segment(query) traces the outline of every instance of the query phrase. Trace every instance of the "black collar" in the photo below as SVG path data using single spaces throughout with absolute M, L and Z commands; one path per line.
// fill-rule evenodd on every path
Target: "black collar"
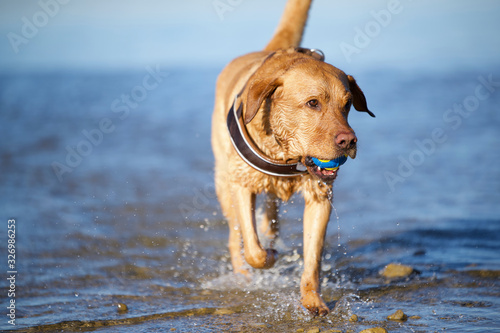
M 242 102 L 236 110 L 235 106 L 239 96 L 237 96 L 229 111 L 227 118 L 227 123 L 232 143 L 240 157 L 249 165 L 255 169 L 268 175 L 284 177 L 290 177 L 302 175 L 307 173 L 307 168 L 299 161 L 295 160 L 286 162 L 275 160 L 266 156 L 254 145 L 246 130 L 242 117 L 243 104 Z

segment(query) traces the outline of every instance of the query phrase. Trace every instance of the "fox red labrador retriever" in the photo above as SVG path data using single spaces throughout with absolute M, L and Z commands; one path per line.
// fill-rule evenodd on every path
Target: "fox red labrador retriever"
M 223 212 L 229 223 L 229 247 L 234 273 L 250 274 L 243 261 L 255 268 L 271 268 L 278 257 L 275 249 L 264 249 L 259 241 L 255 219 L 255 204 L 256 194 L 267 194 L 266 209 L 261 227 L 267 237 L 274 239 L 278 231 L 277 214 L 279 202 L 288 200 L 294 193 L 301 192 L 305 199 L 303 238 L 304 271 L 300 283 L 302 305 L 315 315 L 326 315 L 330 310 L 320 296 L 320 269 L 324 240 L 331 211 L 332 184 L 337 176 L 338 168 L 349 157 L 355 159 L 357 148 L 357 137 L 347 120 L 351 105 L 357 110 L 369 113 L 364 95 L 352 76 L 325 62 L 322 52 L 299 47 L 310 7 L 311 0 L 289 0 L 276 32 L 264 50 L 241 56 L 228 64 L 218 77 L 212 125 L 212 145 L 215 158 L 215 180 L 217 195 Z

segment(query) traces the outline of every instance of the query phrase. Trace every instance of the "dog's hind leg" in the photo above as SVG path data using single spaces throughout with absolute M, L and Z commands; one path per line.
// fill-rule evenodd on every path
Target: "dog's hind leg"
M 264 206 L 264 213 L 261 220 L 259 228 L 262 235 L 271 241 L 271 246 L 273 246 L 274 240 L 278 237 L 279 229 L 279 223 L 278 218 L 280 199 L 275 195 L 270 193 L 266 195 Z

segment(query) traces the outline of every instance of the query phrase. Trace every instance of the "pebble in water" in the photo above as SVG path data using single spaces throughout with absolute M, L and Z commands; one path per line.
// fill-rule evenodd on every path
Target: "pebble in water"
M 403 321 L 407 320 L 407 316 L 402 310 L 398 310 L 393 314 L 389 315 L 387 318 L 388 320 L 397 321 Z
M 357 322 L 358 320 L 358 316 L 355 314 L 353 314 L 349 319 L 350 322 Z
M 124 303 L 118 303 L 117 306 L 117 311 L 121 313 L 129 311 L 128 310 L 128 306 Z
M 228 315 L 233 314 L 236 312 L 234 311 L 229 309 L 223 308 L 219 308 L 221 309 L 217 309 L 214 313 L 214 315 Z
M 388 333 L 388 332 L 385 328 L 379 327 L 374 327 L 376 328 L 372 328 L 366 329 L 360 332 L 361 333 Z
M 381 273 L 381 275 L 387 278 L 399 278 L 406 277 L 410 275 L 415 271 L 412 267 L 400 264 L 398 264 L 392 263 L 387 265 Z

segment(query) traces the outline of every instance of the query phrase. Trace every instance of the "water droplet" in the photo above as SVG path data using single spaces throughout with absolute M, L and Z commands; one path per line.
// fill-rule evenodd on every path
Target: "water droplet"
M 337 223 L 337 227 L 338 233 L 337 237 L 338 241 L 338 247 L 342 246 L 341 245 L 340 238 L 341 237 L 340 232 L 341 230 L 340 225 L 340 221 L 339 216 L 335 207 L 332 202 L 330 202 L 336 217 Z

